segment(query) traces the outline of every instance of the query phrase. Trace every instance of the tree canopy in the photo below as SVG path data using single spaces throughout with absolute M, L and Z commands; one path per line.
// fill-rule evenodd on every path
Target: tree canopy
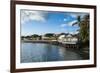
M 73 26 L 77 24 L 80 28 L 78 31 L 79 31 L 79 35 L 80 41 L 82 41 L 84 43 L 89 42 L 89 15 L 87 14 L 88 15 L 84 15 L 82 19 L 81 16 L 78 16 L 77 18 L 77 22 L 74 23 Z
M 47 33 L 43 36 L 48 37 L 53 37 L 54 35 L 54 33 Z

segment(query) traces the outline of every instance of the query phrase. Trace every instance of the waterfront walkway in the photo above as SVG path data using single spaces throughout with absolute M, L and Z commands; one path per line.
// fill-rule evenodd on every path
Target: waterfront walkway
M 62 42 L 55 40 L 22 40 L 22 42 L 30 43 L 28 42 L 37 43 L 49 43 L 49 44 L 61 46 L 67 48 L 79 48 L 79 45 L 73 42 Z

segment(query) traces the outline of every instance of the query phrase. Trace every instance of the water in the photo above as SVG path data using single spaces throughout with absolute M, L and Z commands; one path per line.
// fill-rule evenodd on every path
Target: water
M 41 62 L 56 61 L 60 61 L 75 60 L 81 60 L 82 58 L 80 54 L 74 51 L 67 49 L 66 48 L 54 45 L 42 43 L 22 43 L 21 46 L 21 63 L 25 63 L 36 62 Z

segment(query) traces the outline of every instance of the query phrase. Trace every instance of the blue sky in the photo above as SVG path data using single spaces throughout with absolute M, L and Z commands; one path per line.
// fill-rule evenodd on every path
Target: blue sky
M 46 11 L 42 11 L 26 10 L 22 10 L 20 11 L 21 15 L 21 35 L 28 35 L 37 34 L 42 35 L 46 33 L 57 33 L 55 34 L 64 33 L 74 33 L 78 32 L 76 30 L 80 28 L 76 25 L 77 26 L 72 26 L 73 23 L 77 21 L 77 16 L 80 15 L 81 17 L 87 14 L 88 13 L 78 13 L 72 12 L 74 13 L 70 12 L 62 12 Z

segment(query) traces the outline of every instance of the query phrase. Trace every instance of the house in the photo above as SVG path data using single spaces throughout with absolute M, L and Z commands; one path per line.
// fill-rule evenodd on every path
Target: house
M 42 36 L 42 40 L 46 40 L 50 38 L 43 35 Z
M 59 42 L 69 44 L 76 44 L 78 41 L 78 37 L 71 34 L 63 34 L 59 36 L 58 39 Z
M 67 41 L 66 40 L 66 35 L 64 33 L 62 36 L 61 34 L 58 38 L 58 41 L 61 42 Z
M 56 35 L 53 33 L 47 33 L 44 35 L 42 35 L 42 40 L 56 40 Z

